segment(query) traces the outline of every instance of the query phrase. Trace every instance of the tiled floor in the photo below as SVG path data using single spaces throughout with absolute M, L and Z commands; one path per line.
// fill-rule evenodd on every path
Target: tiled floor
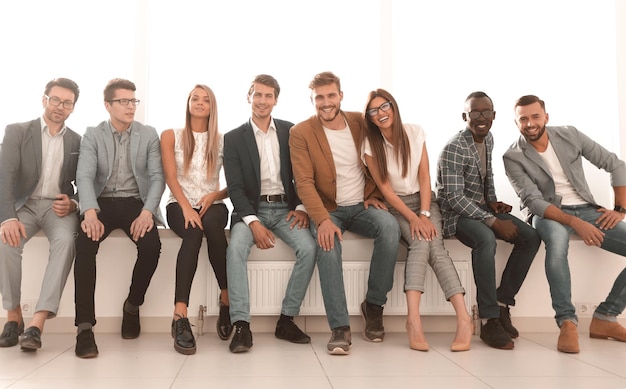
M 215 334 L 206 334 L 199 338 L 197 355 L 184 356 L 174 352 L 169 334 L 144 334 L 137 340 L 122 340 L 118 334 L 95 334 L 101 354 L 96 359 L 82 360 L 74 356 L 74 336 L 70 334 L 43 334 L 44 347 L 35 353 L 22 353 L 18 346 L 0 350 L 0 388 L 175 388 L 320 388 L 504 388 L 508 389 L 527 388 L 626 388 L 626 343 L 589 339 L 585 333 L 580 336 L 581 354 L 568 355 L 555 351 L 557 333 L 536 333 L 522 334 L 513 351 L 502 351 L 489 348 L 475 336 L 471 351 L 460 353 L 449 352 L 452 333 L 427 333 L 431 349 L 428 353 L 408 349 L 405 333 L 388 333 L 383 344 L 368 343 L 361 339 L 360 334 L 354 334 L 352 352 L 348 357 L 327 355 L 325 346 L 329 335 L 325 333 L 312 334 L 312 345 L 298 345 L 275 339 L 271 333 L 254 334 L 254 347 L 247 354 L 233 354 L 228 351 L 228 342 L 220 341 Z

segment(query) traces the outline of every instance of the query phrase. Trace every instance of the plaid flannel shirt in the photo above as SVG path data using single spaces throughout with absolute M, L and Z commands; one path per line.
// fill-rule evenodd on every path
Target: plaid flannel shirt
M 487 172 L 486 177 L 482 177 L 480 169 L 480 157 L 469 129 L 464 129 L 451 138 L 442 151 L 439 158 L 437 168 L 437 200 L 442 212 L 443 222 L 443 234 L 445 238 L 453 237 L 456 232 L 456 227 L 458 220 L 461 216 L 481 221 L 494 216 L 488 211 L 480 204 L 484 196 L 486 202 L 497 202 L 494 186 L 492 164 L 493 136 L 490 132 L 485 138 L 485 143 L 487 162 Z

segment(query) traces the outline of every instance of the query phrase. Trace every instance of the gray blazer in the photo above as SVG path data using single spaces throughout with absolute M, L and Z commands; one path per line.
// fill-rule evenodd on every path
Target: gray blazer
M 3 141 L 0 150 L 0 222 L 13 218 L 17 218 L 16 211 L 24 205 L 36 187 L 41 175 L 42 157 L 41 118 L 27 122 L 11 124 L 6 127 Z M 79 153 L 81 138 L 78 134 L 66 127 L 66 131 L 63 137 L 64 147 L 63 166 L 59 184 L 61 192 L 77 200 L 73 184 L 76 179 L 76 171 Z
M 81 214 L 90 209 L 100 210 L 97 200 L 104 188 L 112 172 L 114 153 L 114 141 L 108 121 L 103 121 L 98 126 L 87 128 L 81 143 L 77 171 L 77 185 L 80 196 L 80 204 Z M 165 188 L 165 184 L 161 160 L 160 143 L 158 135 L 155 129 L 135 121 L 127 131 L 130 131 L 130 156 L 133 174 L 138 185 L 141 198 L 144 204 L 143 209 L 149 210 L 162 225 L 163 221 L 159 208 L 161 197 Z
M 572 126 L 560 126 L 556 127 L 546 127 L 547 134 L 560 163 L 567 177 L 579 195 L 589 203 L 597 205 L 585 178 L 581 156 L 597 167 L 610 173 L 612 186 L 626 186 L 626 165 L 614 153 L 610 152 Z M 543 216 L 546 209 L 550 204 L 560 208 L 562 198 L 555 193 L 555 185 L 550 172 L 548 168 L 534 147 L 528 143 L 522 135 L 516 142 L 508 149 L 503 156 L 506 173 L 512 186 L 521 200 L 520 207 L 529 219 L 533 215 Z

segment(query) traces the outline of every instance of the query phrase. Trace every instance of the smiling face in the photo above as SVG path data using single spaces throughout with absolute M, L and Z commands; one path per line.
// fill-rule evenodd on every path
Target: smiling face
M 528 105 L 515 107 L 515 121 L 521 134 L 531 143 L 539 141 L 545 135 L 546 125 L 549 119 L 548 115 L 541 106 L 539 102 L 535 102 Z
M 482 143 L 489 132 L 493 121 L 495 118 L 495 111 L 493 111 L 493 104 L 489 97 L 473 97 L 466 101 L 465 106 L 465 111 L 462 115 L 463 119 L 466 123 L 467 127 L 471 132 L 475 142 Z M 482 113 L 476 118 L 470 117 L 470 113 L 478 113 L 478 112 Z M 489 112 L 493 113 L 488 117 L 484 116 Z
M 200 88 L 195 88 L 191 93 L 188 102 L 188 107 L 190 115 L 193 117 L 207 118 L 210 114 L 210 96 L 204 89 Z
M 368 116 L 374 125 L 376 125 L 382 132 L 386 132 L 385 130 L 391 131 L 395 118 L 395 114 L 394 110 L 392 106 L 386 106 L 390 102 L 381 96 L 377 96 L 372 99 L 368 105 L 367 110 L 377 109 L 376 115 L 370 115 L 368 112 Z M 386 111 L 383 109 L 387 108 Z
M 315 87 L 312 91 L 311 99 L 315 107 L 317 114 L 324 126 L 331 127 L 334 121 L 337 120 L 340 111 L 343 95 L 341 91 L 339 91 L 337 84 L 333 83 Z
M 260 83 L 255 82 L 248 96 L 248 101 L 251 105 L 253 119 L 257 118 L 263 120 L 269 118 L 272 112 L 273 108 L 277 103 L 277 99 L 274 88 Z

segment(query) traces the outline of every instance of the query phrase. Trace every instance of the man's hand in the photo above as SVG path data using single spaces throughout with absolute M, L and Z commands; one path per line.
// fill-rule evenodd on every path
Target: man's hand
M 71 213 L 76 211 L 75 203 L 71 201 L 68 195 L 64 194 L 58 194 L 56 198 L 52 205 L 52 209 L 58 217 L 62 217 L 66 216 Z
M 202 197 L 198 202 L 198 203 L 195 205 L 200 207 L 199 216 L 201 218 L 213 204 L 217 199 L 218 195 L 219 192 L 210 192 Z
M 510 243 L 513 243 L 518 234 L 518 229 L 516 225 L 510 220 L 496 219 L 491 228 L 495 232 L 497 236 Z
M 329 251 L 334 249 L 334 245 L 335 233 L 341 242 L 343 239 L 341 229 L 334 224 L 330 219 L 326 219 L 318 226 L 317 233 L 317 238 L 319 246 L 325 251 Z
M 289 211 L 285 221 L 289 222 L 291 219 L 290 229 L 297 227 L 298 229 L 307 228 L 309 227 L 309 217 L 307 213 L 299 210 Z
M 82 231 L 86 234 L 88 238 L 92 239 L 94 241 L 99 241 L 104 233 L 104 226 L 98 218 L 97 213 L 95 209 L 90 209 L 84 212 L 84 219 L 81 223 L 81 227 Z
M 262 225 L 260 221 L 256 220 L 248 225 L 252 232 L 254 240 L 256 247 L 263 250 L 273 248 L 275 245 L 275 238 L 272 232 L 264 226 Z
M 505 203 L 499 201 L 497 202 L 490 202 L 488 203 L 488 207 L 495 213 L 510 213 L 512 210 L 512 206 L 509 205 Z
M 130 232 L 134 241 L 138 241 L 139 239 L 144 237 L 147 232 L 151 231 L 154 226 L 154 222 L 152 213 L 147 210 L 142 210 L 140 214 L 131 224 L 130 228 Z
M 376 198 L 370 198 L 370 199 L 364 201 L 364 207 L 366 210 L 369 206 L 373 206 L 375 208 L 379 209 L 388 210 L 388 209 L 384 203 L 384 202 Z
M 576 234 L 583 240 L 586 245 L 591 246 L 601 246 L 605 234 L 597 227 L 581 219 L 575 218 L 573 222 L 571 223 L 571 227 L 575 230 Z
M 12 247 L 19 247 L 21 243 L 21 238 L 26 239 L 26 233 L 24 225 L 18 220 L 11 220 L 7 221 L 0 226 L 0 233 L 2 242 Z
M 594 222 L 601 230 L 609 230 L 613 228 L 620 222 L 624 220 L 625 214 L 617 211 L 611 210 L 604 208 L 600 208 L 596 211 L 603 214 Z

